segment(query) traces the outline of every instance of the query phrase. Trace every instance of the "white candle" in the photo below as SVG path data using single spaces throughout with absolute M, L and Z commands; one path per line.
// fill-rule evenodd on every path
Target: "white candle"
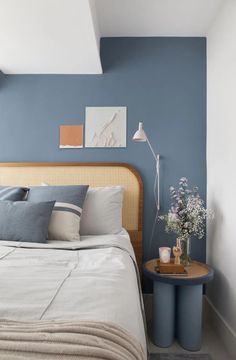
M 169 247 L 161 247 L 160 246 L 159 251 L 160 262 L 165 263 L 170 263 L 171 248 Z

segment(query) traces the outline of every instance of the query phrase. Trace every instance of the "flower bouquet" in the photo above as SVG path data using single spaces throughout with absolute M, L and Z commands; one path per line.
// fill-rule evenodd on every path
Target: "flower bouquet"
M 170 187 L 171 207 L 168 214 L 158 217 L 166 223 L 165 230 L 168 232 L 174 232 L 178 237 L 177 243 L 180 243 L 181 248 L 182 252 L 181 257 L 181 261 L 184 266 L 189 265 L 190 261 L 190 241 L 191 235 L 197 236 L 198 238 L 202 238 L 205 233 L 205 222 L 206 218 L 211 214 L 207 211 L 204 206 L 204 201 L 200 198 L 197 187 L 194 187 L 191 191 L 188 187 L 188 179 L 184 177 L 179 180 L 179 188 L 177 191 L 174 187 Z

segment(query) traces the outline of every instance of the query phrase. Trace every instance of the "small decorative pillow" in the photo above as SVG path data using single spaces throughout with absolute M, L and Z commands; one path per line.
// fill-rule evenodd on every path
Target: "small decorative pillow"
M 54 205 L 55 201 L 49 202 L 32 203 L 25 201 L 18 201 L 14 202 L 10 201 L 0 201 L 0 239 L 3 240 L 13 241 L 32 242 L 43 243 L 47 242 L 48 227 L 50 219 Z
M 20 201 L 25 199 L 28 189 L 26 188 L 16 187 L 4 186 L 0 186 L 0 200 L 1 200 Z
M 124 191 L 123 187 L 119 186 L 113 186 L 109 187 L 103 187 L 89 188 L 84 204 L 83 213 L 81 219 L 81 226 L 80 235 L 93 235 L 114 234 L 119 233 L 122 229 L 122 217 L 123 195 Z
M 42 201 L 56 201 L 52 214 L 51 219 L 49 224 L 48 235 L 49 240 L 65 240 L 72 241 L 80 239 L 79 230 L 80 232 L 80 219 L 83 205 L 86 195 L 88 189 L 88 185 L 73 185 L 69 186 L 43 186 L 31 187 L 26 201 L 31 201 L 35 202 Z

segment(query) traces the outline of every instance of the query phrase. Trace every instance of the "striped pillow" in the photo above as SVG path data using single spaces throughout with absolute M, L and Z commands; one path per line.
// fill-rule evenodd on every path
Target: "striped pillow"
M 17 187 L 5 186 L 0 186 L 0 200 L 1 200 L 20 201 L 25 199 L 28 189 L 26 188 Z
M 45 186 L 31 187 L 28 196 L 27 201 L 37 202 L 48 201 L 55 201 L 55 203 L 49 224 L 48 235 L 49 240 L 64 240 L 73 241 L 81 239 L 79 234 L 80 226 L 80 221 L 82 210 L 83 205 L 86 195 L 88 189 L 88 185 L 72 185 L 70 186 Z

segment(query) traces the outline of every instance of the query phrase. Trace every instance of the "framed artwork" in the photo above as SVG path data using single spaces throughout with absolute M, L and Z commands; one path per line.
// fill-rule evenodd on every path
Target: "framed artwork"
M 126 147 L 126 127 L 127 107 L 86 107 L 85 122 L 85 146 L 88 147 L 109 148 L 113 148 Z
M 82 148 L 83 146 L 83 125 L 61 125 L 60 128 L 60 143 L 59 147 L 63 149 L 64 148 Z

